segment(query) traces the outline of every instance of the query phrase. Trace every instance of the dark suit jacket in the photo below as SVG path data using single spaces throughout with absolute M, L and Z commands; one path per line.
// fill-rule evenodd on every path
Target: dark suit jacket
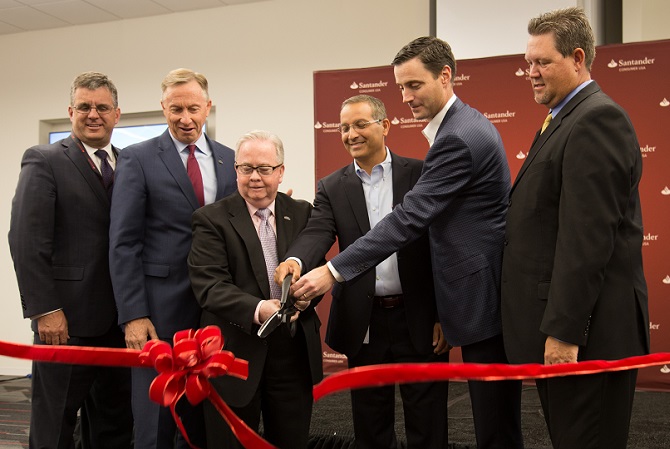
M 175 332 L 188 328 L 198 328 L 200 319 L 200 308 L 194 298 L 188 275 L 187 258 L 191 243 L 191 215 L 199 206 L 192 186 L 183 163 L 167 130 L 160 136 L 128 147 L 120 152 L 115 178 L 111 214 L 110 237 L 110 265 L 115 297 L 119 312 L 119 324 L 138 318 L 150 317 L 160 339 L 171 339 Z M 208 145 L 212 149 L 217 179 L 217 200 L 236 191 L 236 175 L 234 169 L 234 151 L 208 138 Z
M 216 325 L 221 328 L 225 341 L 224 348 L 233 352 L 236 357 L 249 361 L 249 378 L 245 381 L 228 376 L 215 379 L 215 384 L 222 397 L 230 406 L 242 407 L 249 403 L 257 389 L 263 373 L 267 349 L 266 341 L 257 336 L 259 326 L 253 323 L 254 314 L 259 300 L 270 298 L 269 281 L 261 244 L 244 200 L 237 192 L 222 200 L 202 208 L 193 214 L 193 243 L 188 262 L 192 285 L 198 302 L 202 308 L 202 326 Z M 307 222 L 311 208 L 309 202 L 294 200 L 282 193 L 278 193 L 275 205 L 277 232 L 277 254 L 281 261 L 289 244 L 296 238 Z M 302 327 L 305 336 L 313 383 L 319 382 L 322 377 L 321 347 L 319 330 L 320 322 L 314 310 L 316 302 L 300 314 L 298 321 Z
M 28 317 L 62 308 L 67 319 L 70 337 L 100 337 L 116 324 L 116 310 L 109 273 L 108 256 L 108 235 L 110 203 L 99 172 L 88 158 L 83 148 L 71 136 L 51 145 L 41 145 L 30 148 L 24 154 L 20 176 L 12 206 L 9 243 L 19 286 L 24 317 Z M 37 332 L 35 319 L 32 329 Z
M 412 190 L 405 195 L 403 202 L 363 237 L 332 259 L 332 263 L 346 281 L 350 281 L 371 269 L 382 260 L 428 231 L 430 242 L 437 308 L 447 342 L 456 346 L 472 344 L 500 334 L 501 330 L 499 285 L 504 232 L 504 221 L 510 185 L 510 175 L 501 139 L 496 129 L 482 114 L 456 99 L 441 124 L 434 142 L 426 156 L 422 175 Z
M 312 215 L 306 227 L 289 249 L 287 256 L 298 257 L 303 262 L 304 270 L 308 271 L 318 265 L 337 238 L 341 252 L 371 229 L 362 184 L 352 163 L 336 171 L 319 181 Z M 398 266 L 401 284 L 407 306 L 405 307 L 411 341 L 419 353 L 430 353 L 432 349 L 432 332 L 434 324 L 438 321 L 437 317 L 427 233 L 398 252 Z M 331 348 L 348 356 L 355 356 L 360 349 L 368 328 L 372 311 L 372 298 L 375 294 L 375 271 L 371 270 L 350 284 L 336 285 L 332 292 L 333 297 L 325 340 Z M 397 205 L 420 178 L 423 161 L 405 158 L 392 154 L 393 204 Z
M 579 359 L 615 359 L 649 352 L 647 292 L 642 266 L 641 248 L 643 237 L 638 187 L 641 175 L 641 158 L 638 141 L 627 114 L 592 82 L 566 104 L 542 134 L 537 136 L 513 186 L 508 214 L 503 270 L 502 295 L 505 345 L 511 362 L 543 362 L 544 346 L 547 335 L 580 346 Z

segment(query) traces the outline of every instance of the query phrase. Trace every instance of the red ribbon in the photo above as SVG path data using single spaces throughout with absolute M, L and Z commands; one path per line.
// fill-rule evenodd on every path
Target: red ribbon
M 174 334 L 172 347 L 166 342 L 159 340 L 153 340 L 146 343 L 139 357 L 143 366 L 153 366 L 159 373 L 150 386 L 149 393 L 150 399 L 169 408 L 178 427 L 189 446 L 196 448 L 190 440 L 179 416 L 176 411 L 176 405 L 184 395 L 193 406 L 208 398 L 227 423 L 238 440 L 247 448 L 269 449 L 274 447 L 238 418 L 220 397 L 210 383 L 208 378 L 229 375 L 245 380 L 248 376 L 248 361 L 236 359 L 232 352 L 223 350 L 224 339 L 219 328 L 213 325 L 198 330 L 184 330 Z
M 592 374 L 608 371 L 618 371 L 648 367 L 670 363 L 670 353 L 656 353 L 648 355 L 631 357 L 619 360 L 607 361 L 601 360 L 551 365 L 532 364 L 516 365 L 501 364 L 445 363 L 397 364 L 375 365 L 355 368 L 339 372 L 331 375 L 315 386 L 313 391 L 314 401 L 333 393 L 354 388 L 371 387 L 402 383 L 450 380 L 480 380 L 489 381 L 556 377 L 569 375 Z
M 228 374 L 245 380 L 248 375 L 248 362 L 235 358 L 231 352 L 222 350 L 224 340 L 218 327 L 210 326 L 197 331 L 189 330 L 178 332 L 174 337 L 174 348 L 165 342 L 156 340 L 149 341 L 142 350 L 71 346 L 25 345 L 0 341 L 0 355 L 38 361 L 87 365 L 136 367 L 152 366 L 160 373 L 152 383 L 149 392 L 151 399 L 170 408 L 174 418 L 187 441 L 192 446 L 175 411 L 176 404 L 185 395 L 190 403 L 194 405 L 208 398 L 246 449 L 270 449 L 275 447 L 259 436 L 235 415 L 212 387 L 207 379 Z M 492 381 L 510 379 L 526 379 L 597 373 L 642 368 L 670 363 L 670 353 L 656 353 L 648 355 L 610 361 L 599 360 L 547 366 L 539 364 L 527 364 L 523 365 L 451 363 L 373 365 L 342 371 L 330 376 L 314 387 L 313 393 L 315 402 L 327 395 L 346 389 L 379 386 L 400 383 L 449 380 L 479 380 Z

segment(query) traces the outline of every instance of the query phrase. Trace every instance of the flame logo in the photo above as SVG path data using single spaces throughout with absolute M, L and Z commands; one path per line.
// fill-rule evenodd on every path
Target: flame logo
M 666 277 L 664 278 L 662 282 L 665 284 L 670 284 L 670 275 L 666 275 Z
M 319 129 L 323 128 L 323 126 L 320 122 L 316 122 L 316 124 L 314 126 L 315 129 Z
M 517 159 L 524 159 L 526 158 L 526 154 L 522 151 L 520 151 L 516 156 Z
M 359 87 L 357 83 L 354 81 L 350 86 L 351 89 L 357 89 Z
M 663 190 L 661 192 L 662 195 L 670 195 L 670 188 L 667 186 L 665 186 Z
M 670 101 L 667 100 L 667 98 L 665 98 L 660 102 L 660 106 L 665 107 L 666 107 L 670 106 Z
M 606 65 L 610 68 L 614 68 L 618 66 L 618 65 L 613 59 Z
M 665 374 L 666 374 L 670 373 L 670 367 L 667 366 L 669 365 L 664 365 L 659 371 Z
M 522 68 L 519 68 L 515 73 L 515 75 L 519 77 L 524 76 L 525 72 Z
M 391 123 L 394 125 L 398 125 L 400 122 L 400 120 L 396 117 L 394 117 L 392 121 L 391 119 Z

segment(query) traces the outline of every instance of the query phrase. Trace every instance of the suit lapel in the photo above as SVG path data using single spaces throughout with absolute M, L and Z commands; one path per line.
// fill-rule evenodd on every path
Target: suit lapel
M 63 141 L 65 155 L 70 159 L 82 176 L 100 202 L 108 208 L 110 207 L 110 203 L 109 198 L 101 182 L 101 175 L 95 168 L 95 166 L 91 166 L 91 162 L 87 156 L 79 145 L 75 140 L 70 137 Z
M 558 131 L 564 118 L 568 116 L 579 104 L 591 95 L 601 90 L 594 80 L 593 81 L 579 92 L 562 108 L 557 116 L 553 118 L 548 127 L 546 128 L 544 133 L 537 132 L 527 156 L 518 173 L 512 187 L 513 190 L 536 156 L 542 151 L 545 144 L 549 139 L 553 133 Z
M 405 159 L 399 157 L 392 153 L 392 167 L 393 201 L 393 207 L 402 202 L 403 197 L 411 188 L 411 169 Z
M 168 129 L 159 138 L 159 156 L 183 193 L 195 211 L 200 207 L 190 180 L 188 176 L 182 160 L 178 153 L 176 148 L 171 138 Z
M 230 173 L 234 173 L 234 169 L 228 170 L 225 164 L 223 153 L 219 147 L 220 145 L 210 140 L 206 134 L 205 137 L 212 152 L 213 160 L 217 183 L 216 200 L 221 199 L 226 196 L 226 177 L 230 176 Z
M 346 196 L 352 209 L 354 217 L 360 229 L 362 235 L 366 233 L 370 230 L 369 218 L 367 212 L 367 207 L 361 180 L 355 172 L 355 168 L 352 162 L 347 168 L 341 178 L 341 182 Z
M 265 261 L 261 244 L 244 199 L 236 192 L 234 206 L 229 209 L 229 219 L 231 224 L 240 237 L 246 248 L 249 259 L 253 270 L 253 274 L 265 298 L 270 298 L 269 281 Z
M 289 205 L 290 199 L 282 194 L 278 192 L 275 205 L 275 215 L 277 231 L 277 252 L 279 261 L 283 260 L 288 248 L 294 234 L 294 225 L 295 221 L 292 208 Z

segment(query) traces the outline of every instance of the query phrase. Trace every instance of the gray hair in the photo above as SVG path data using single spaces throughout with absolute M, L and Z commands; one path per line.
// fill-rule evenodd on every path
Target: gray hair
M 209 100 L 208 86 L 208 82 L 205 76 L 192 70 L 184 68 L 180 68 L 173 70 L 166 75 L 161 84 L 161 88 L 164 96 L 167 88 L 177 85 L 185 84 L 194 80 L 199 84 L 207 101 Z
M 383 102 L 379 99 L 375 97 L 368 95 L 363 94 L 350 97 L 343 102 L 341 106 L 341 110 L 346 106 L 352 104 L 361 103 L 365 103 L 369 104 L 372 110 L 372 118 L 375 120 L 382 120 L 387 118 L 386 110 Z
M 72 83 L 70 93 L 70 106 L 74 106 L 75 91 L 79 88 L 94 90 L 101 88 L 107 88 L 112 95 L 114 108 L 118 108 L 118 92 L 114 84 L 105 74 L 99 72 L 89 71 L 82 73 L 75 78 Z
M 236 160 L 241 146 L 245 143 L 251 141 L 268 141 L 272 143 L 276 150 L 276 159 L 279 165 L 284 163 L 284 147 L 280 138 L 276 135 L 266 131 L 260 130 L 255 130 L 247 133 L 240 137 L 236 144 L 235 151 Z

